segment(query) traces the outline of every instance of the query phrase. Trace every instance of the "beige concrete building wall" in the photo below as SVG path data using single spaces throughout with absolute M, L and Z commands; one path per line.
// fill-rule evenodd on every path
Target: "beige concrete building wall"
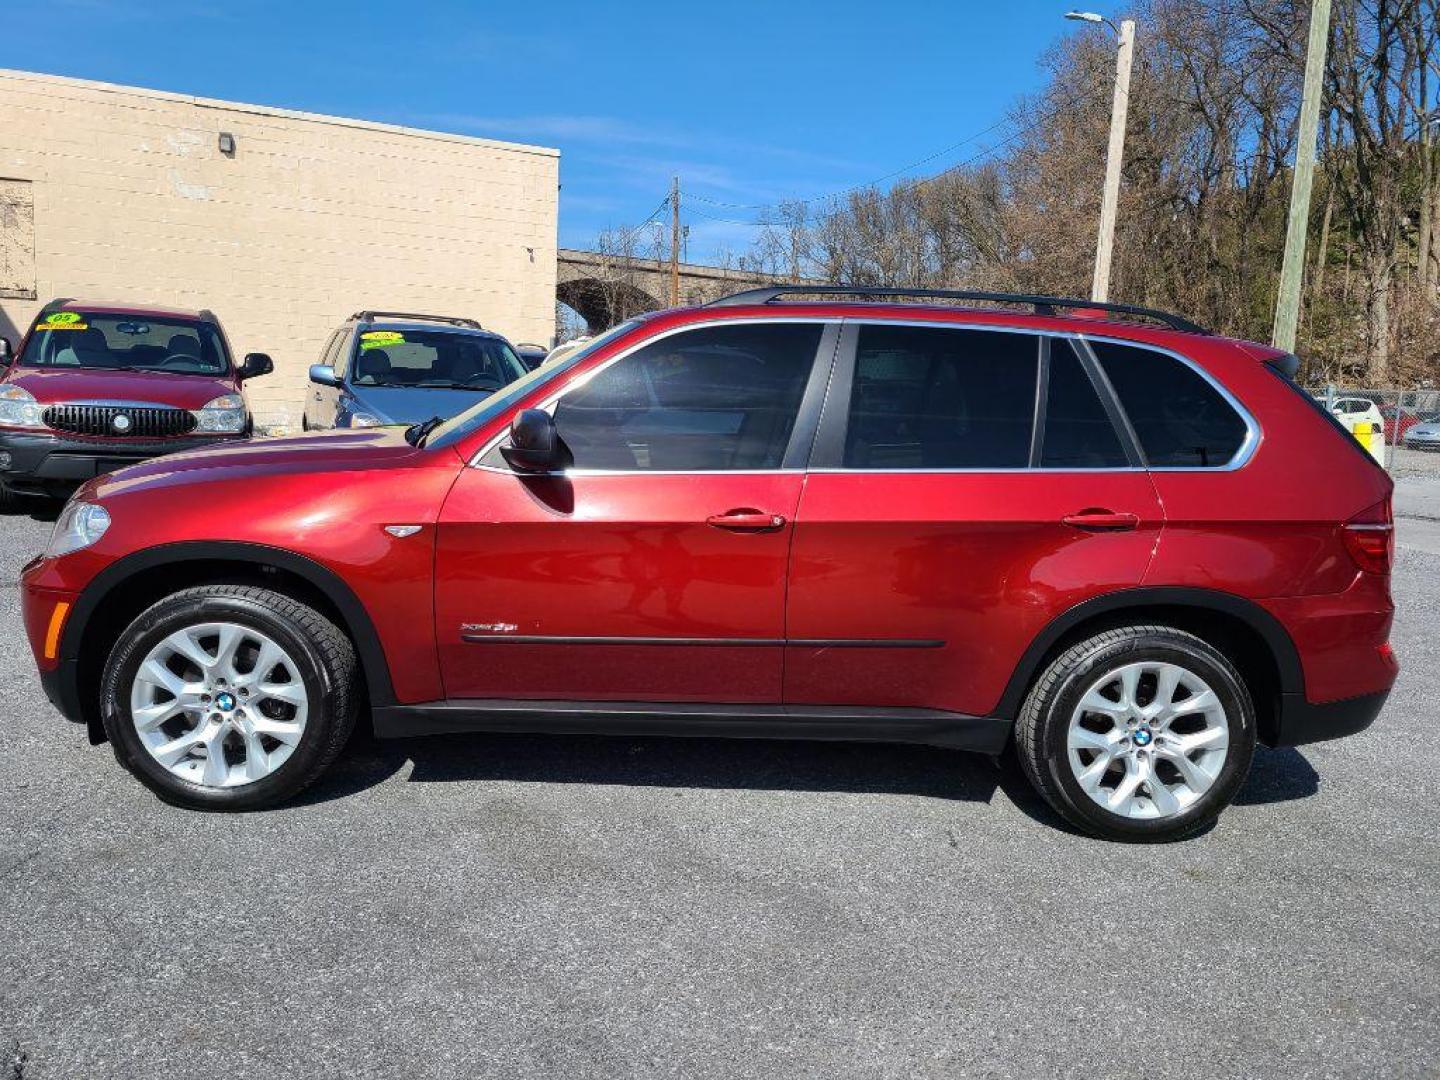
M 559 154 L 556 150 L 0 69 L 0 332 L 18 338 L 42 303 L 58 295 L 214 309 L 237 353 L 268 352 L 277 372 L 246 387 L 258 424 L 298 427 L 307 371 L 332 329 L 356 310 L 376 308 L 474 317 L 516 341 L 548 342 L 554 327 Z M 218 149 L 222 131 L 235 137 L 233 156 Z

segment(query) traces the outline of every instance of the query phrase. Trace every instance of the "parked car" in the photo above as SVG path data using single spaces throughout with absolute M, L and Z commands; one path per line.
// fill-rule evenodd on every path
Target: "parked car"
M 321 361 L 309 369 L 309 392 L 301 422 L 305 430 L 411 424 L 435 417 L 448 418 L 523 375 L 527 369 L 503 336 L 483 329 L 478 322 L 465 318 L 372 311 L 358 312 L 332 333 L 321 353 Z
M 1417 418 L 1418 422 L 1408 427 L 1404 436 L 1404 445 L 1409 449 L 1440 451 L 1440 415 L 1431 414 L 1421 418 Z
M 1393 444 L 1403 442 L 1410 429 L 1415 425 L 1435 419 L 1434 413 L 1424 413 L 1404 406 L 1398 408 L 1390 407 L 1384 410 L 1384 433 L 1387 444 Z
M 467 731 L 591 732 L 906 741 L 999 755 L 1011 748 L 1040 793 L 1073 826 L 1123 841 L 1186 836 L 1211 823 L 1242 785 L 1257 741 L 1283 747 L 1351 734 L 1372 723 L 1393 684 L 1391 479 L 1291 379 L 1299 361 L 1269 347 L 1211 336 L 1176 316 L 1113 304 L 1108 322 L 1059 315 L 1071 301 L 1018 296 L 1009 310 L 836 301 L 795 285 L 635 319 L 489 396 L 449 421 L 202 450 L 89 481 L 63 511 L 47 552 L 23 569 L 24 619 L 47 695 L 164 800 L 215 811 L 263 808 L 295 795 L 332 763 L 365 708 L 380 737 Z
M 562 343 L 553 348 L 542 361 L 542 365 L 556 364 L 568 356 L 582 349 L 591 341 L 591 336 L 583 335 Z
M 215 442 L 240 440 L 250 434 L 251 418 L 241 390 L 241 382 L 273 370 L 269 356 L 254 352 L 235 365 L 219 322 L 212 312 L 56 299 L 35 317 L 16 354 L 7 340 L 0 347 L 0 505 L 12 502 L 15 494 L 64 496 L 85 480 L 134 462 Z
M 514 346 L 514 350 L 527 370 L 532 370 L 540 365 L 544 361 L 550 350 L 545 346 L 529 343 L 522 343 Z
M 1330 406 L 1331 411 L 1347 430 L 1353 431 L 1353 427 L 1356 423 L 1365 422 L 1383 428 L 1385 424 L 1384 418 L 1378 405 L 1371 399 L 1362 397 L 1348 396 L 1334 399 Z

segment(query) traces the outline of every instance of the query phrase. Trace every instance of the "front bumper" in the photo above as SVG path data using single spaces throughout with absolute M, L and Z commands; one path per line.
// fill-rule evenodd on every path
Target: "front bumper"
M 1409 449 L 1433 451 L 1440 451 L 1440 436 L 1415 437 L 1408 434 L 1403 439 L 1404 446 Z
M 0 431 L 0 453 L 9 454 L 9 464 L 0 468 L 0 479 L 9 487 L 22 491 L 50 493 L 74 487 L 96 476 L 163 455 L 242 438 L 245 434 L 215 434 L 191 435 L 155 440 L 82 438 L 48 432 Z

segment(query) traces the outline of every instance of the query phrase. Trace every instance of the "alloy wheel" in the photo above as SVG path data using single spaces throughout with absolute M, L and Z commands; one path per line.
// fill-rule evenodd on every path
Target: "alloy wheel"
M 208 788 L 238 787 L 266 778 L 286 763 L 302 739 L 309 710 L 309 698 L 296 663 L 278 641 L 251 627 L 229 622 L 206 622 L 178 629 L 160 640 L 141 661 L 130 688 L 130 716 L 143 747 L 160 765 L 178 777 Z
M 1067 758 L 1075 780 L 1090 799 L 1112 813 L 1126 818 L 1161 819 L 1181 814 L 1212 787 L 1224 767 L 1229 747 L 1229 723 L 1221 700 L 1199 674 L 1167 661 L 1140 661 L 1114 668 L 1094 681 L 1074 709 L 1067 729 Z

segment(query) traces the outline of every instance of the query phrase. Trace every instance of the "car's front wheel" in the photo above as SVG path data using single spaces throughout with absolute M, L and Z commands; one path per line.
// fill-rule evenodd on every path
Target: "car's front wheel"
M 1253 702 L 1238 672 L 1225 656 L 1202 639 L 1172 627 L 1151 625 L 1119 627 L 1080 641 L 1054 658 L 1030 690 L 1017 723 L 1016 746 L 1023 768 L 1041 795 L 1071 824 L 1106 839 L 1157 842 L 1182 838 L 1206 828 L 1233 799 L 1248 772 L 1256 739 Z
M 319 611 L 284 594 L 253 586 L 217 584 L 181 590 L 146 609 L 123 631 L 112 650 L 101 681 L 101 709 L 106 731 L 121 761 L 165 801 L 205 810 L 249 810 L 267 807 L 291 798 L 315 780 L 340 752 L 353 728 L 357 706 L 355 654 L 347 636 Z

